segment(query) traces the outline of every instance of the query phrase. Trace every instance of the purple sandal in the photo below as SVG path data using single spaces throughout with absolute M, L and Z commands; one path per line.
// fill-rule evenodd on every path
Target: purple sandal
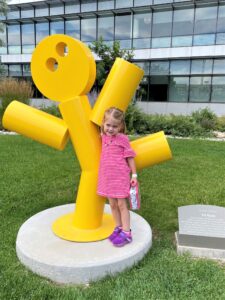
M 127 244 L 132 242 L 132 237 L 131 233 L 127 233 L 121 230 L 117 236 L 112 240 L 114 241 L 112 241 L 114 246 L 118 247 L 122 247 Z

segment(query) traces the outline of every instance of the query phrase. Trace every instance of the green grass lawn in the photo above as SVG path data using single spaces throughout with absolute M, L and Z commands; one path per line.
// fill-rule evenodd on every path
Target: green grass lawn
M 139 173 L 139 178 L 142 197 L 142 206 L 139 213 L 149 222 L 153 230 L 154 239 L 152 248 L 142 261 L 134 267 L 114 277 L 107 277 L 103 280 L 86 286 L 65 286 L 56 284 L 31 272 L 21 265 L 16 256 L 15 245 L 17 233 L 20 227 L 28 218 L 45 209 L 74 201 L 79 180 L 80 170 L 71 145 L 61 152 L 19 136 L 0 136 L 0 299 L 64 299 L 166 299 L 225 299 L 225 268 L 220 264 L 209 260 L 195 259 L 188 256 L 177 256 L 174 242 L 174 232 L 178 230 L 177 208 L 182 205 L 195 204 L 208 204 L 225 206 L 225 143 L 200 140 L 184 140 L 168 139 L 173 153 L 173 160 L 145 170 Z

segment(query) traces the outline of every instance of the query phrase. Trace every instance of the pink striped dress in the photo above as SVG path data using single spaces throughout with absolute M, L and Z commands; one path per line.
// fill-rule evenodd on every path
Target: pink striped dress
M 137 156 L 131 147 L 127 136 L 119 133 L 115 136 L 108 136 L 104 134 L 102 136 L 102 150 L 101 154 L 98 181 L 97 194 L 103 196 L 110 198 L 127 198 L 129 194 L 130 184 L 130 169 L 127 162 L 126 158 L 131 157 Z

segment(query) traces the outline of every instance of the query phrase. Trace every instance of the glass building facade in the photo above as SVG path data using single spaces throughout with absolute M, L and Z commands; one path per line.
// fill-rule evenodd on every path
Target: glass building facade
M 145 75 L 140 85 L 136 98 L 141 102 L 196 103 L 225 103 L 225 1 L 212 1 L 198 0 L 190 1 L 168 0 L 69 0 L 33 1 L 11 0 L 10 9 L 6 17 L 0 17 L 4 25 L 4 32 L 0 32 L 0 37 L 4 42 L 4 46 L 0 48 L 0 54 L 7 76 L 30 77 L 30 68 L 29 59 L 36 45 L 45 37 L 52 34 L 61 33 L 66 34 L 89 44 L 101 37 L 108 45 L 112 45 L 113 41 L 119 41 L 122 48 L 134 50 L 134 61 L 145 70 Z M 40 96 L 37 91 L 36 96 Z

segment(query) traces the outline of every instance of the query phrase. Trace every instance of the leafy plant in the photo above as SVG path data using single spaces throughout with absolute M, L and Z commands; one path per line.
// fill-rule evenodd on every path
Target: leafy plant
M 208 130 L 213 130 L 216 128 L 217 118 L 216 114 L 212 112 L 209 108 L 203 108 L 205 109 L 200 109 L 192 113 L 191 115 L 195 122 L 205 129 Z

